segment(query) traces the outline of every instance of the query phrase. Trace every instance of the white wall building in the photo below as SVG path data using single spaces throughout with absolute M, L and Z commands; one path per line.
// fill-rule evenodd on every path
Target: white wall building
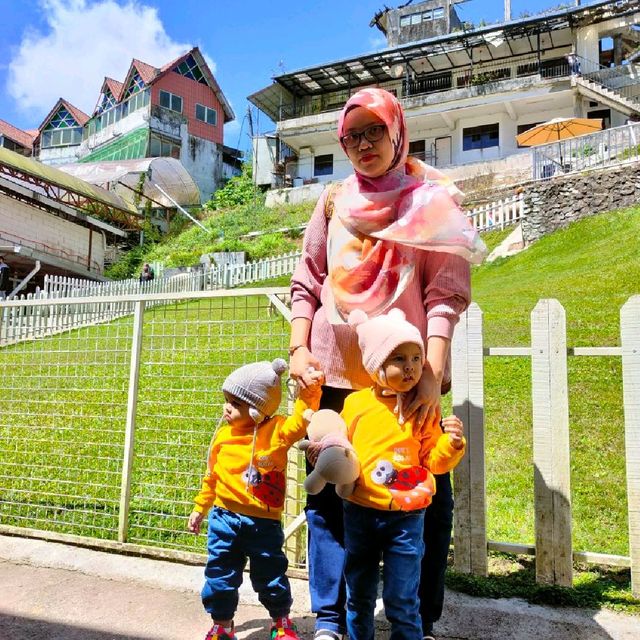
M 272 165 L 272 186 L 282 186 L 282 174 L 292 183 L 326 182 L 346 177 L 352 170 L 337 141 L 337 121 L 342 106 L 358 89 L 374 85 L 393 91 L 404 104 L 410 134 L 410 152 L 437 167 L 447 167 L 489 162 L 506 166 L 513 155 L 528 153 L 516 145 L 516 134 L 552 118 L 570 116 L 602 118 L 605 127 L 618 126 L 640 114 L 638 75 L 640 67 L 625 60 L 640 44 L 636 23 L 640 22 L 640 3 L 636 0 L 607 1 L 469 30 L 454 20 L 454 4 L 450 5 L 451 15 L 436 11 L 443 2 L 432 0 L 380 13 L 374 18 L 380 28 L 414 29 L 418 19 L 429 22 L 437 35 L 369 54 L 298 70 L 275 77 L 273 84 L 251 95 L 248 99 L 276 123 L 276 137 L 296 154 L 285 163 L 278 155 Z M 254 145 L 254 156 L 263 173 L 273 149 L 258 139 Z M 579 74 L 570 66 L 567 55 L 578 53 Z M 390 42 L 407 41 L 396 33 L 386 33 Z M 460 30 L 447 33 L 442 25 Z M 515 163 L 522 167 L 525 163 L 521 158 Z

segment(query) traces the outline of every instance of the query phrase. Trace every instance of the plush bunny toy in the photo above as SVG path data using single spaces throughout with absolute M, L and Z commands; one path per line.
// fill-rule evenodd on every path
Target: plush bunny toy
M 305 411 L 304 418 L 308 421 L 307 432 L 309 439 L 298 442 L 298 448 L 307 453 L 307 457 L 314 466 L 313 470 L 304 481 L 304 489 L 311 494 L 318 494 L 328 482 L 336 485 L 336 493 L 344 499 L 352 494 L 355 486 L 355 482 L 360 475 L 360 465 L 353 448 L 347 437 L 347 426 L 341 416 L 333 410 L 324 409 L 316 412 L 309 410 Z

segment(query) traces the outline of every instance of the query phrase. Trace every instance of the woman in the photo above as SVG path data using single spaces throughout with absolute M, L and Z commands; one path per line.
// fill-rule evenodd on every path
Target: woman
M 485 248 L 452 198 L 462 195 L 442 174 L 408 155 L 409 142 L 400 101 L 384 89 L 362 89 L 348 100 L 337 123 L 340 142 L 354 169 L 354 174 L 321 196 L 305 233 L 302 259 L 292 279 L 292 313 L 289 372 L 303 388 L 312 383 L 311 369 L 322 369 L 326 378 L 321 407 L 340 411 L 345 397 L 353 390 L 368 386 L 371 380 L 363 367 L 355 331 L 344 322 L 350 311 L 360 307 L 371 317 L 395 307 L 404 310 L 407 319 L 421 331 L 427 350 L 425 366 L 416 392 L 403 409 L 405 416 L 415 415 L 420 425 L 439 407 L 441 387 L 448 384 L 448 350 L 455 325 L 471 299 L 469 261 L 481 262 Z M 345 588 L 342 572 L 344 554 L 341 502 L 330 485 L 318 495 L 308 497 L 306 511 L 309 539 L 308 561 L 312 609 L 316 614 L 316 640 L 337 640 L 345 631 Z M 425 553 L 421 577 L 421 612 L 424 638 L 432 638 L 432 625 L 441 615 L 447 554 L 450 541 L 453 507 L 449 474 L 437 478 L 437 491 L 425 521 Z

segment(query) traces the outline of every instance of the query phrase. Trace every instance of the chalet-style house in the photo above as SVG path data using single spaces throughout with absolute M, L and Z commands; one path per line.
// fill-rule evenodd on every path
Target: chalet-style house
M 254 140 L 257 183 L 284 186 L 341 179 L 352 171 L 337 141 L 337 123 L 340 110 L 352 93 L 367 86 L 380 86 L 396 94 L 404 105 L 411 138 L 410 152 L 436 166 L 465 166 L 477 163 L 523 163 L 530 156 L 517 147 L 516 134 L 551 118 L 576 116 L 603 119 L 605 127 L 622 125 L 640 115 L 638 67 L 634 62 L 640 42 L 640 32 L 635 29 L 640 19 L 640 0 L 615 0 L 553 10 L 539 15 L 512 20 L 508 14 L 502 23 L 476 27 L 461 22 L 455 10 L 456 0 L 431 0 L 380 11 L 371 22 L 386 34 L 388 47 L 380 51 L 305 68 L 275 77 L 272 84 L 249 96 L 249 100 L 277 124 L 274 133 Z
M 207 201 L 224 178 L 238 171 L 238 153 L 223 145 L 223 125 L 236 117 L 199 50 L 197 46 L 159 69 L 134 58 L 123 82 L 107 77 L 102 83 L 96 105 L 90 116 L 61 97 L 40 125 L 32 145 L 32 156 L 44 163 L 55 165 L 131 160 L 145 158 L 169 157 L 179 160 L 199 189 L 201 201 Z M 0 122 L 0 140 L 7 139 L 11 145 L 22 144 L 23 154 L 28 149 L 26 138 L 15 140 Z
M 33 143 L 37 133 L 33 131 L 25 131 L 16 127 L 5 121 L 0 119 L 0 147 L 5 148 L 25 156 L 32 156 Z

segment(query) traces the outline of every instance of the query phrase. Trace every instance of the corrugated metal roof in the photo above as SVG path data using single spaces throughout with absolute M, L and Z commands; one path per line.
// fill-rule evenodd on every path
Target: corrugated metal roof
M 33 189 L 46 194 L 65 204 L 131 228 L 139 228 L 141 219 L 135 206 L 125 201 L 117 195 L 62 171 L 54 167 L 47 165 L 0 147 L 0 175 L 19 184 L 28 186 Z
M 176 207 L 152 183 L 157 184 L 173 198 L 180 206 L 200 206 L 200 194 L 197 186 L 185 168 L 176 158 L 147 158 L 117 161 L 102 161 L 90 163 L 77 163 L 58 166 L 63 172 L 95 185 L 108 186 L 124 200 L 134 205 L 134 189 L 138 190 L 140 175 L 145 173 L 150 175 L 150 180 L 146 180 L 143 187 L 144 195 L 164 207 L 169 208 Z

